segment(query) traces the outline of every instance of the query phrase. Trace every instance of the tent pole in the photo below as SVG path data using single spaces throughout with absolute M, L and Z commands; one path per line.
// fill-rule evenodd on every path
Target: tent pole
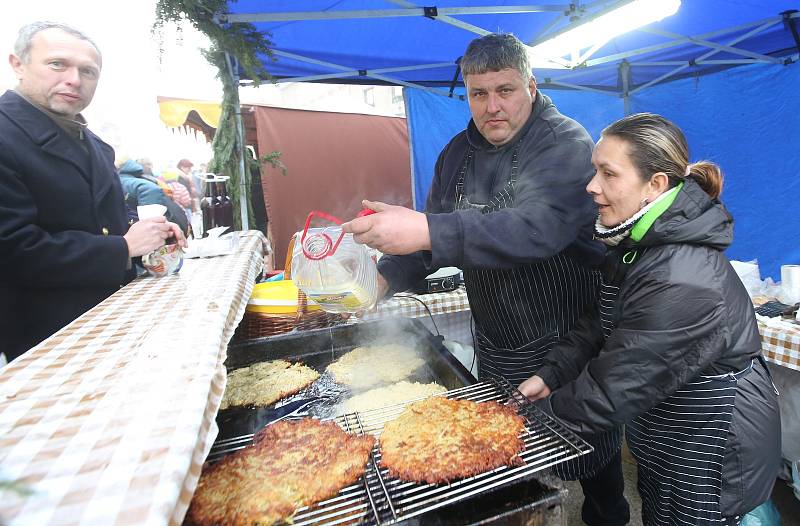
M 619 94 L 615 91 L 600 89 L 574 84 L 562 82 L 556 79 L 552 79 L 548 77 L 544 77 L 543 82 L 536 84 L 540 88 L 547 88 L 555 86 L 559 86 L 577 90 L 598 93 L 615 97 Z
M 768 28 L 777 23 L 775 20 L 764 24 L 757 29 L 747 33 L 747 37 L 740 37 L 727 45 L 720 44 L 696 37 L 686 36 L 654 28 L 641 28 L 639 31 L 669 38 L 684 42 L 690 42 L 704 47 L 708 47 L 714 49 L 716 53 L 724 51 L 730 53 L 777 64 L 781 63 L 780 59 L 767 55 L 752 52 L 734 47 L 733 46 L 743 40 Z
M 449 97 L 452 98 L 460 73 L 460 65 L 461 57 L 455 60 L 456 67 L 453 79 L 452 80 L 449 91 Z
M 665 49 L 686 43 L 686 37 L 672 40 L 665 43 L 640 48 L 595 59 L 591 59 L 586 62 L 586 67 L 592 67 L 598 65 L 606 64 L 620 59 L 633 57 Z M 695 36 L 696 38 L 705 39 L 713 38 L 724 35 L 741 32 L 743 30 L 758 26 L 772 22 L 777 23 L 781 21 L 781 17 L 771 17 L 765 19 L 719 30 Z
M 639 86 L 633 90 L 633 93 L 637 92 L 649 87 L 677 74 L 686 69 L 695 65 L 698 60 L 702 61 L 720 52 L 722 49 L 713 49 L 695 59 L 691 60 L 685 64 L 657 78 L 652 80 L 645 84 Z M 719 46 L 727 49 L 763 31 L 776 23 L 773 19 L 758 27 L 730 41 L 724 46 Z M 770 61 L 782 65 L 782 61 L 768 57 Z M 691 42 L 695 40 L 690 38 Z
M 433 17 L 433 20 L 451 25 L 470 32 L 483 36 L 490 34 L 492 32 L 448 15 L 440 15 Z M 417 8 L 418 6 L 407 0 L 387 0 L 390 2 L 405 8 Z
M 780 13 L 783 19 L 785 26 L 788 26 L 788 28 L 791 32 L 797 48 L 800 52 L 800 35 L 798 34 L 797 23 L 796 18 L 792 15 L 794 15 L 799 11 L 795 10 L 788 10 Z
M 623 60 L 619 65 L 619 70 L 622 83 L 622 92 L 624 116 L 630 115 L 630 102 L 629 91 L 631 75 L 631 68 L 630 64 L 627 60 Z
M 425 86 L 388 77 L 376 73 L 380 70 L 363 71 L 357 71 L 357 75 L 377 79 L 383 81 L 389 84 L 405 86 L 423 90 L 440 95 L 449 96 L 449 92 Z M 352 76 L 349 68 L 332 63 L 310 58 L 276 49 L 272 49 L 272 53 L 278 56 L 282 56 L 300 61 L 340 70 L 344 72 L 343 76 Z M 459 99 L 463 100 L 463 96 L 459 96 Z M 446 65 L 451 66 L 448 62 Z
M 230 14 L 220 14 L 220 19 L 223 23 L 264 22 L 281 22 L 311 20 L 340 20 L 367 19 L 401 17 L 431 17 L 424 7 L 409 6 L 401 9 L 345 10 L 282 12 L 273 12 Z M 568 7 L 557 5 L 524 5 L 522 6 L 485 6 L 453 7 L 437 7 L 435 16 L 488 14 L 510 14 L 552 12 L 563 13 Z
M 241 113 L 241 104 L 237 97 L 234 112 L 239 161 L 239 199 L 241 219 L 241 227 L 243 231 L 249 229 L 248 209 L 247 204 L 249 199 L 249 195 L 246 180 L 244 161 L 244 150 L 243 129 Z M 225 55 L 229 73 L 233 80 L 233 84 L 237 92 L 239 87 L 238 61 L 226 51 Z

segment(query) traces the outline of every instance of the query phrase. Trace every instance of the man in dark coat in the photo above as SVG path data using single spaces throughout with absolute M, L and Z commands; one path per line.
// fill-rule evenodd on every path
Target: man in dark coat
M 101 70 L 101 53 L 89 38 L 67 25 L 37 21 L 22 28 L 9 61 L 18 79 L 18 86 L 0 97 L 0 349 L 11 361 L 73 320 L 120 288 L 134 276 L 130 258 L 143 255 L 161 246 L 167 238 L 174 235 L 182 245 L 185 241 L 178 227 L 162 218 L 140 222 L 129 229 L 121 186 L 115 171 L 113 149 L 86 128 L 86 122 L 80 113 L 92 100 Z

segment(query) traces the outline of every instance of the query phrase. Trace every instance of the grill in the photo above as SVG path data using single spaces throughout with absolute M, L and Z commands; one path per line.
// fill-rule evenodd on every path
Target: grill
M 451 504 L 485 494 L 491 490 L 532 475 L 555 464 L 591 452 L 592 447 L 558 422 L 536 408 L 517 390 L 504 380 L 494 380 L 447 391 L 445 397 L 477 401 L 495 401 L 511 405 L 526 418 L 526 430 L 522 436 L 526 449 L 520 454 L 526 465 L 511 468 L 506 466 L 445 485 L 435 485 L 406 482 L 390 477 L 386 469 L 381 468 L 381 456 L 378 444 L 374 448 L 367 465 L 365 475 L 360 482 L 343 489 L 336 497 L 298 510 L 291 521 L 296 525 L 321 524 L 393 524 L 426 514 Z M 339 416 L 333 419 L 347 431 L 358 434 L 380 434 L 385 423 L 395 418 L 403 411 L 405 403 L 384 408 Z M 215 443 L 208 459 L 213 460 L 252 442 L 252 434 Z

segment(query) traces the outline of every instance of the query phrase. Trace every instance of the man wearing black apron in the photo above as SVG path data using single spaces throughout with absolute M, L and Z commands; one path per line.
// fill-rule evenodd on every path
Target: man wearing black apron
M 516 385 L 537 372 L 549 350 L 570 330 L 582 313 L 596 301 L 600 279 L 596 266 L 602 259 L 603 248 L 591 238 L 596 209 L 584 190 L 593 173 L 591 165 L 592 140 L 580 124 L 560 114 L 547 96 L 537 92 L 524 45 L 511 34 L 481 36 L 470 44 L 460 63 L 467 89 L 472 118 L 466 130 L 455 136 L 440 154 L 424 213 L 372 201 L 363 203 L 378 213 L 348 223 L 343 228 L 355 234 L 355 239 L 387 254 L 379 262 L 381 292 L 406 290 L 417 281 L 440 267 L 455 266 L 463 269 L 470 306 L 475 321 L 479 379 L 501 377 Z M 619 454 L 619 428 L 591 438 L 595 453 L 556 467 L 556 472 L 565 479 L 580 478 L 584 493 L 583 519 L 587 524 L 610 526 L 628 523 L 629 511 L 624 496 Z

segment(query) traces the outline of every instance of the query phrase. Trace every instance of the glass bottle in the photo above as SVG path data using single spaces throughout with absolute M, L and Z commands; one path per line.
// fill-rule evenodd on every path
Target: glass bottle
M 202 198 L 200 206 L 203 220 L 203 237 L 207 237 L 210 229 L 216 226 L 216 205 L 214 195 L 214 178 L 206 176 L 204 180 L 204 197 Z
M 217 204 L 216 213 L 217 226 L 228 226 L 233 231 L 233 209 L 231 199 L 227 192 L 226 182 L 228 178 L 226 177 L 218 177 L 216 181 L 217 187 L 217 195 L 214 200 Z

